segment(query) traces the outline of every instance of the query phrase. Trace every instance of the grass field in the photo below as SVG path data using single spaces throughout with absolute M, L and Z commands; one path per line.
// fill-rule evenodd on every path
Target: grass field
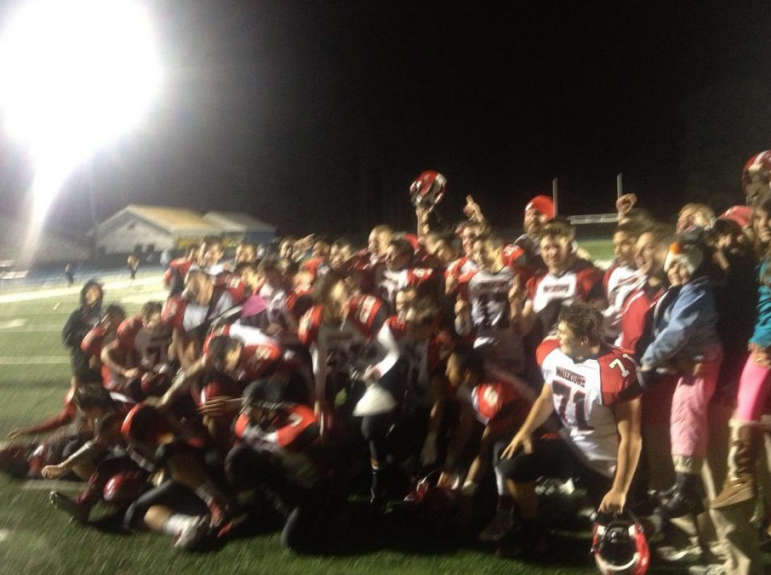
M 93 527 L 75 527 L 48 504 L 47 489 L 39 482 L 15 481 L 0 475 L 0 575 L 42 574 L 46 575 L 220 573 L 262 573 L 426 574 L 454 573 L 497 574 L 596 573 L 590 558 L 588 539 L 574 536 L 556 537 L 546 565 L 497 558 L 466 540 L 452 537 L 432 538 L 422 526 L 415 527 L 395 514 L 377 528 L 355 515 L 348 530 L 340 536 L 351 541 L 348 552 L 326 556 L 300 556 L 281 549 L 276 532 L 231 541 L 211 552 L 185 555 L 173 552 L 168 538 L 149 534 L 126 534 L 107 521 Z M 15 427 L 27 424 L 58 411 L 68 386 L 68 358 L 60 343 L 60 330 L 69 312 L 77 305 L 77 294 L 2 303 L 7 294 L 0 293 L 0 438 Z M 149 279 L 147 284 L 106 290 L 106 302 L 121 302 L 130 313 L 137 311 L 143 301 L 161 296 L 160 285 Z

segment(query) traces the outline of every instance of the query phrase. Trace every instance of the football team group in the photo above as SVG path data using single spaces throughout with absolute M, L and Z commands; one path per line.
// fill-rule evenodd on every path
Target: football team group
M 771 503 L 757 501 L 766 480 L 762 419 L 771 387 L 771 184 L 771 151 L 750 159 L 741 177 L 748 202 L 717 216 L 707 204 L 687 204 L 674 225 L 657 221 L 629 195 L 619 198 L 613 264 L 601 271 L 577 244 L 571 222 L 555 215 L 551 197 L 537 195 L 526 205 L 523 236 L 507 244 L 487 222 L 478 203 L 468 196 L 464 221 L 451 230 L 432 230 L 433 211 L 445 193 L 446 180 L 436 172 L 423 172 L 409 190 L 418 222 L 417 233 L 398 233 L 386 224 L 373 228 L 366 248 L 358 251 L 347 241 L 286 237 L 269 247 L 240 243 L 232 260 L 225 261 L 222 239 L 210 236 L 169 264 L 163 279 L 170 294 L 165 302 L 148 302 L 130 318 L 93 279 L 82 286 L 80 304 L 64 326 L 63 338 L 72 355 L 72 380 L 61 413 L 10 432 L 8 444 L 0 451 L 0 470 L 17 477 L 82 480 L 82 491 L 72 498 L 60 490 L 49 494 L 52 505 L 83 525 L 100 501 L 118 506 L 125 528 L 168 535 L 177 549 L 190 551 L 234 535 L 269 514 L 282 521 L 281 544 L 301 553 L 324 552 L 360 479 L 368 486 L 369 520 L 376 523 L 395 506 L 441 514 L 448 505 L 460 510 L 452 519 L 463 524 L 486 500 L 481 493 L 497 489 L 497 509 L 486 510 L 492 520 L 474 536 L 504 556 L 543 556 L 550 544 L 538 503 L 546 477 L 577 486 L 596 513 L 593 550 L 602 572 L 644 573 L 649 561 L 648 540 L 655 534 L 667 546 L 671 523 L 692 518 L 705 565 L 733 573 L 760 573 L 759 532 L 750 519 Z

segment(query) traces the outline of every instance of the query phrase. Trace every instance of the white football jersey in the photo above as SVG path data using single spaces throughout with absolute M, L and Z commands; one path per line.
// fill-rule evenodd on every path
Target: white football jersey
M 466 293 L 471 307 L 471 316 L 475 347 L 486 347 L 486 357 L 491 361 L 516 373 L 520 373 L 524 366 L 524 351 L 521 337 L 511 322 L 511 309 L 508 295 L 516 278 L 515 272 L 509 267 L 505 267 L 496 273 L 480 270 L 474 271 L 461 278 L 461 283 L 466 284 L 460 293 Z
M 590 467 L 606 476 L 611 477 L 615 471 L 619 443 L 616 421 L 611 407 L 620 400 L 620 393 L 628 388 L 636 379 L 636 366 L 633 358 L 617 348 L 604 346 L 597 357 L 580 361 L 574 360 L 562 351 L 556 338 L 546 338 L 538 348 L 537 356 L 546 384 L 551 386 L 555 410 L 558 414 L 564 426 L 564 434 Z

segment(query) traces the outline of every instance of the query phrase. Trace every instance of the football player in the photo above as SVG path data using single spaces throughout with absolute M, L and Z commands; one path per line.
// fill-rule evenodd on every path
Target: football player
M 183 291 L 187 274 L 190 269 L 197 261 L 200 248 L 199 244 L 194 244 L 187 247 L 184 256 L 173 260 L 169 263 L 168 267 L 163 276 L 163 283 L 169 290 L 169 297 L 177 295 Z
M 522 338 L 532 327 L 534 318 L 532 303 L 527 301 L 517 269 L 505 265 L 502 258 L 503 244 L 502 239 L 484 233 L 474 240 L 474 259 L 479 269 L 470 272 L 460 278 L 459 298 L 456 304 L 456 329 L 460 335 L 471 339 L 475 347 L 483 348 L 485 355 L 492 364 L 513 374 L 521 374 L 524 370 L 524 356 Z
M 462 492 L 472 499 L 493 459 L 494 444 L 511 438 L 527 416 L 531 403 L 520 396 L 512 384 L 491 379 L 486 374 L 483 355 L 469 346 L 458 346 L 450 355 L 446 365 L 446 378 L 459 401 L 460 414 L 452 434 L 453 438 L 448 448 L 447 456 L 439 482 L 440 487 L 462 486 Z M 499 495 L 498 514 L 511 522 L 513 503 L 505 488 L 502 477 L 498 477 Z M 474 434 L 479 444 L 468 470 L 464 475 L 462 456 L 469 444 Z M 501 528 L 495 523 L 495 527 L 485 530 L 480 537 L 484 541 L 494 540 L 487 532 L 501 533 Z
M 123 321 L 117 331 L 117 338 L 104 346 L 101 355 L 103 364 L 116 376 L 108 388 L 125 394 L 138 401 L 150 395 L 161 395 L 169 385 L 170 362 L 168 354 L 171 341 L 171 329 L 162 320 L 162 305 L 156 301 L 144 304 L 139 314 Z
M 395 313 L 395 300 L 397 292 L 405 287 L 410 286 L 430 291 L 433 286 L 433 292 L 438 293 L 439 282 L 438 277 L 430 268 L 416 268 L 412 266 L 414 251 L 413 247 L 406 239 L 396 238 L 390 242 L 386 252 L 385 265 L 380 271 L 378 278 L 378 294 L 388 304 L 390 313 Z
M 623 510 L 627 503 L 627 496 L 637 465 L 641 448 L 640 427 L 640 393 L 634 360 L 619 349 L 604 344 L 602 313 L 593 307 L 585 304 L 574 304 L 560 311 L 557 336 L 545 339 L 538 349 L 538 361 L 543 372 L 545 383 L 524 424 L 500 454 L 498 469 L 517 505 L 522 521 L 522 542 L 532 549 L 544 545 L 538 521 L 538 504 L 535 492 L 535 480 L 540 477 L 559 477 L 565 479 L 578 476 L 584 481 L 590 495 L 603 513 Z M 553 411 L 557 412 L 565 430 L 562 437 L 534 437 L 536 430 L 547 422 Z
M 665 224 L 656 224 L 639 236 L 636 247 L 636 258 L 638 272 L 642 278 L 642 283 L 628 295 L 622 309 L 620 347 L 627 350 L 638 361 L 649 342 L 652 319 L 656 304 L 669 286 L 664 267 L 668 249 L 675 237 L 674 230 Z M 645 392 L 642 398 L 642 425 L 649 482 L 650 487 L 662 491 L 669 487 L 674 480 L 674 469 L 671 463 L 669 425 L 672 397 L 678 379 L 667 374 L 659 374 L 657 383 Z
M 191 270 L 187 275 L 184 293 L 169 298 L 163 309 L 162 316 L 164 323 L 172 329 L 172 338 L 171 353 L 180 363 L 183 368 L 190 367 L 200 356 L 203 341 L 213 321 L 241 302 L 244 296 L 244 286 L 238 277 L 226 274 L 215 278 L 200 270 Z
M 603 285 L 608 306 L 603 312 L 606 319 L 606 335 L 610 341 L 620 340 L 620 327 L 622 307 L 628 296 L 641 283 L 641 276 L 636 269 L 635 260 L 637 242 L 642 230 L 633 223 L 627 223 L 618 225 L 613 236 L 614 253 L 615 258 L 604 274 Z
M 49 500 L 53 506 L 66 513 L 77 523 L 87 523 L 91 512 L 95 505 L 101 501 L 116 504 L 124 509 L 140 496 L 142 491 L 150 486 L 146 483 L 149 476 L 127 453 L 121 433 L 121 427 L 128 412 L 109 414 L 99 419 L 95 425 L 93 442 L 108 453 L 96 465 L 94 470 L 89 477 L 87 486 L 77 497 L 72 498 L 59 491 L 52 491 L 49 495 Z
M 121 429 L 124 440 L 153 472 L 164 471 L 164 481 L 141 496 L 128 508 L 123 522 L 128 529 L 145 529 L 173 537 L 175 549 L 186 551 L 196 549 L 212 534 L 218 537 L 225 536 L 240 521 L 237 507 L 225 490 L 215 479 L 219 472 L 207 463 L 205 442 L 176 425 L 163 411 L 146 404 L 139 404 L 128 414 Z
M 224 254 L 223 238 L 216 236 L 206 236 L 201 243 L 198 254 L 198 267 L 211 275 L 217 275 L 228 270 L 221 261 Z
M 303 317 L 300 328 L 300 338 L 309 348 L 312 356 L 315 385 L 314 397 L 316 413 L 320 415 L 323 435 L 327 432 L 333 416 L 332 402 L 339 391 L 344 388 L 347 392 L 346 405 L 340 413 L 345 418 L 350 407 L 354 406 L 352 416 L 362 417 L 361 429 L 370 449 L 372 472 L 371 502 L 376 509 L 384 504 L 387 491 L 383 483 L 387 473 L 386 465 L 389 452 L 385 439 L 405 392 L 405 364 L 401 356 L 401 351 L 387 322 L 388 316 L 385 303 L 372 295 L 349 296 L 344 279 L 331 272 L 322 278 L 316 287 L 315 299 L 317 303 Z M 362 382 L 366 388 L 362 395 Z
M 248 385 L 243 396 L 243 410 L 235 425 L 235 431 L 240 443 L 231 450 L 226 459 L 226 471 L 230 484 L 238 491 L 252 490 L 259 487 L 263 492 L 267 491 L 279 498 L 275 505 L 292 508 L 285 522 L 281 535 L 281 543 L 290 549 L 307 552 L 315 548 L 330 535 L 330 527 L 340 498 L 336 496 L 332 481 L 332 468 L 321 443 L 319 423 L 311 408 L 287 401 L 281 385 L 274 380 L 260 379 Z
M 120 418 L 124 417 L 135 404 L 130 398 L 98 386 L 81 386 L 75 392 L 72 400 L 78 411 L 89 424 L 91 430 L 95 430 L 100 420 L 115 414 Z M 92 439 L 82 444 L 80 448 L 60 463 L 46 466 L 42 469 L 41 474 L 44 478 L 55 479 L 70 471 L 74 472 L 78 477 L 86 479 L 93 473 L 98 462 L 103 459 L 109 449 L 97 440 Z
M 541 230 L 540 243 L 540 255 L 543 259 L 547 269 L 540 272 L 527 281 L 527 290 L 535 313 L 538 319 L 536 337 L 540 337 L 551 332 L 556 326 L 561 308 L 574 302 L 589 303 L 603 310 L 607 305 L 603 291 L 602 281 L 603 275 L 601 271 L 588 261 L 578 258 L 574 251 L 574 230 L 571 224 L 565 220 L 555 219 L 548 222 Z
M 81 349 L 89 356 L 90 366 L 93 371 L 101 371 L 102 384 L 109 389 L 118 390 L 114 383 L 118 375 L 102 362 L 101 355 L 104 347 L 116 339 L 119 326 L 126 319 L 126 314 L 122 307 L 112 304 L 106 307 L 99 325 L 90 330 L 81 343 Z

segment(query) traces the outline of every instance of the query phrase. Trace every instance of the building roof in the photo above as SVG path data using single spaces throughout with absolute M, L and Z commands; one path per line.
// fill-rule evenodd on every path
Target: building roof
M 276 227 L 259 219 L 247 214 L 236 212 L 216 212 L 212 211 L 202 216 L 205 220 L 220 228 L 224 233 L 261 232 L 275 233 Z
M 107 227 L 115 220 L 127 214 L 135 216 L 171 233 L 185 233 L 218 234 L 222 231 L 219 227 L 207 221 L 198 213 L 188 209 L 171 207 L 130 204 L 106 220 L 100 223 L 100 228 Z

